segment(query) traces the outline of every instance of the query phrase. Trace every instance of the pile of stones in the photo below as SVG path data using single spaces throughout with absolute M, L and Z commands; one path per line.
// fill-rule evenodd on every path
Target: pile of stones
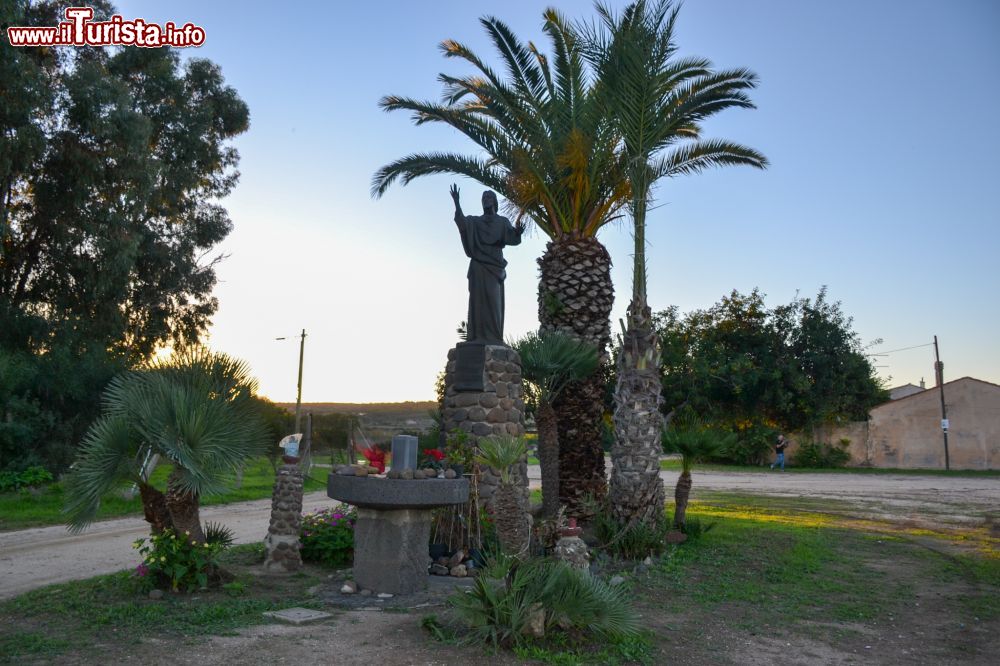
M 429 571 L 431 575 L 460 577 L 475 576 L 478 572 L 475 561 L 469 557 L 467 552 L 463 549 L 460 549 L 450 556 L 443 556 L 438 558 L 432 563 Z
M 438 470 L 431 468 L 421 469 L 391 470 L 383 475 L 379 473 L 377 468 L 370 466 L 357 464 L 359 465 L 343 465 L 336 468 L 336 474 L 346 476 L 372 476 L 378 478 L 416 480 L 436 478 L 455 479 L 459 476 L 454 469 Z

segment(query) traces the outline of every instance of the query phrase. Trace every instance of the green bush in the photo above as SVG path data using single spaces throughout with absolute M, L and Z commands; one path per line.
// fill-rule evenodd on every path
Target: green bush
M 758 423 L 736 425 L 733 429 L 737 436 L 736 440 L 710 458 L 711 462 L 716 462 L 741 465 L 763 465 L 769 458 L 773 450 L 773 446 L 780 431 L 769 425 Z
M 10 471 L 0 472 L 0 492 L 5 492 L 13 490 L 18 490 L 22 488 L 37 487 L 54 481 L 53 475 L 49 471 L 38 465 L 29 467 L 23 471 L 19 472 L 14 472 Z
M 639 620 L 628 603 L 625 588 L 612 586 L 586 572 L 575 569 L 560 561 L 541 559 L 522 561 L 516 558 L 501 556 L 489 563 L 476 578 L 472 587 L 449 598 L 450 604 L 470 632 L 464 638 L 469 643 L 486 644 L 494 648 L 522 646 L 532 639 L 522 632 L 537 613 L 543 613 L 546 635 L 557 629 L 574 629 L 599 639 L 618 639 L 639 635 Z
M 621 525 L 612 518 L 609 511 L 603 511 L 595 515 L 594 526 L 601 548 L 616 558 L 632 560 L 641 560 L 649 556 L 656 556 L 662 553 L 666 546 L 666 534 L 669 529 L 669 524 L 664 515 L 653 527 L 643 523 L 632 525 Z
M 833 445 L 827 443 L 803 442 L 796 453 L 795 462 L 797 466 L 811 468 L 828 468 L 843 467 L 850 459 L 850 455 L 847 449 L 850 443 L 849 439 L 843 439 Z
M 300 541 L 302 547 L 301 554 L 304 561 L 310 561 L 329 566 L 339 566 L 353 562 L 354 536 L 354 527 L 356 520 L 356 511 L 352 509 L 348 510 L 341 506 L 305 515 L 302 522 Z
M 218 555 L 223 549 L 222 544 L 205 542 L 199 543 L 189 538 L 179 537 L 170 528 L 160 534 L 147 538 L 141 538 L 134 542 L 133 546 L 143 556 L 143 561 L 135 570 L 135 576 L 140 579 L 142 587 L 151 588 L 161 586 L 167 586 L 174 591 L 192 591 L 207 588 L 210 574 L 217 568 Z

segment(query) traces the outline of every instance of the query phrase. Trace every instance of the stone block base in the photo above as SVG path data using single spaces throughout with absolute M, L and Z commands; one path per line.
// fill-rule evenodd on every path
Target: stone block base
M 428 549 L 432 512 L 424 509 L 380 510 L 360 508 L 354 530 L 354 579 L 360 588 L 395 594 L 408 594 L 427 589 L 430 560 Z

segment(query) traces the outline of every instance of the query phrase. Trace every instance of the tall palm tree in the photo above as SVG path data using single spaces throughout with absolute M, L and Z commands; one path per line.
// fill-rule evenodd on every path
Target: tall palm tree
M 416 125 L 433 122 L 449 125 L 470 139 L 480 150 L 483 157 L 441 152 L 412 154 L 382 167 L 373 177 L 372 194 L 379 198 L 396 179 L 405 184 L 420 176 L 443 173 L 466 175 L 504 196 L 517 220 L 531 220 L 551 239 L 539 261 L 540 275 L 538 298 L 540 328 L 544 332 L 560 331 L 592 345 L 604 360 L 610 337 L 609 319 L 613 300 L 610 256 L 595 234 L 625 207 L 631 195 L 618 135 L 606 113 L 607 104 L 599 98 L 603 88 L 592 83 L 576 32 L 556 11 L 547 9 L 543 28 L 552 43 L 552 55 L 543 54 L 532 43 L 523 43 L 497 18 L 480 19 L 507 72 L 502 76 L 466 46 L 450 39 L 441 45 L 445 57 L 462 59 L 478 70 L 476 75 L 461 77 L 440 75 L 446 99 L 441 104 L 388 95 L 381 102 L 382 109 L 411 111 Z M 603 376 L 599 370 L 564 391 L 554 405 L 558 418 L 562 502 L 576 512 L 586 494 L 602 498 L 606 492 L 600 421 L 603 414 Z
M 587 343 L 561 333 L 532 333 L 513 343 L 520 356 L 523 378 L 537 388 L 538 407 L 536 416 L 538 431 L 538 455 L 541 469 L 543 514 L 549 518 L 555 517 L 560 506 L 559 489 L 559 443 L 556 413 L 553 408 L 553 403 L 571 382 L 576 382 L 594 373 L 599 362 L 597 351 Z
M 586 53 L 598 72 L 598 79 L 609 91 L 599 98 L 609 103 L 608 112 L 622 138 L 628 177 L 632 187 L 629 205 L 635 240 L 632 295 L 618 361 L 614 417 L 616 440 L 612 450 L 611 500 L 615 518 L 621 522 L 656 522 L 661 514 L 665 491 L 659 475 L 660 434 L 662 430 L 661 403 L 657 350 L 646 288 L 645 224 L 653 185 L 662 178 L 697 172 L 710 166 L 747 165 L 764 169 L 768 160 L 754 149 L 724 140 L 701 140 L 700 122 L 726 108 L 754 108 L 747 91 L 756 86 L 756 75 L 745 69 L 715 71 L 707 59 L 675 57 L 674 28 L 679 8 L 669 0 L 636 0 L 617 15 L 604 5 L 597 5 L 603 28 L 589 30 Z
M 251 457 L 262 452 L 267 444 L 267 431 L 253 397 L 257 385 L 245 363 L 224 355 L 199 349 L 179 353 L 172 358 L 114 378 L 104 393 L 104 411 L 88 432 L 67 485 L 66 511 L 71 528 L 80 529 L 94 520 L 102 496 L 120 486 L 133 482 L 139 485 L 146 516 L 155 534 L 168 527 L 199 542 L 205 541 L 199 515 L 200 496 L 224 491 L 226 478 Z M 163 492 L 141 476 L 141 463 L 148 448 L 174 464 Z

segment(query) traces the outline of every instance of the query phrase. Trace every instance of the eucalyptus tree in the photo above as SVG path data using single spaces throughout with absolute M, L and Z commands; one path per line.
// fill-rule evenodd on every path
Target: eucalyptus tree
M 534 44 L 521 42 L 505 23 L 495 18 L 480 19 L 506 70 L 500 74 L 464 44 L 449 39 L 440 45 L 445 57 L 458 59 L 472 66 L 477 73 L 467 76 L 440 75 L 445 101 L 437 103 L 396 96 L 385 96 L 380 104 L 386 111 L 411 111 L 415 124 L 440 123 L 456 129 L 479 149 L 476 155 L 447 152 L 412 153 L 383 167 L 373 177 L 372 195 L 379 198 L 398 179 L 403 185 L 421 176 L 444 173 L 465 175 L 504 196 L 516 221 L 531 221 L 550 238 L 539 264 L 538 313 L 541 331 L 566 333 L 595 347 L 603 363 L 610 338 L 609 318 L 613 302 L 610 255 L 595 236 L 602 227 L 616 218 L 632 194 L 617 130 L 607 114 L 607 103 L 600 98 L 605 88 L 596 83 L 585 61 L 576 30 L 554 10 L 545 11 L 543 29 L 551 43 L 551 55 L 542 53 Z M 562 502 L 577 513 L 585 496 L 604 497 L 607 490 L 601 444 L 604 382 L 599 369 L 560 394 L 553 406 L 558 417 Z
M 679 7 L 670 0 L 636 0 L 618 14 L 599 4 L 600 25 L 587 30 L 587 54 L 607 91 L 599 98 L 608 104 L 607 112 L 621 138 L 631 192 L 629 203 L 634 239 L 632 295 L 623 329 L 617 372 L 614 419 L 616 437 L 612 450 L 611 500 L 615 517 L 619 522 L 656 521 L 661 516 L 664 494 L 659 472 L 660 433 L 662 429 L 657 347 L 647 295 L 647 272 L 645 246 L 646 217 L 654 184 L 660 179 L 698 172 L 708 167 L 731 165 L 767 166 L 767 159 L 754 149 L 725 140 L 701 138 L 701 121 L 727 108 L 755 108 L 747 93 L 756 86 L 757 76 L 745 68 L 715 71 L 707 59 L 677 57 L 674 30 Z
M 154 534 L 170 528 L 199 542 L 205 541 L 199 515 L 200 496 L 225 491 L 227 481 L 247 459 L 262 452 L 268 443 L 267 431 L 254 397 L 256 382 L 245 363 L 224 354 L 195 349 L 115 377 L 104 392 L 104 411 L 87 433 L 66 487 L 66 512 L 72 529 L 81 529 L 94 520 L 104 494 L 135 482 L 140 489 L 145 515 Z M 143 461 L 149 452 L 161 455 L 173 466 L 163 489 L 158 488 L 142 474 Z
M 538 456 L 541 469 L 543 514 L 549 518 L 555 517 L 560 506 L 559 495 L 559 441 L 556 414 L 552 406 L 567 386 L 592 374 L 598 368 L 599 360 L 596 350 L 589 344 L 561 333 L 554 332 L 540 334 L 532 333 L 512 344 L 520 356 L 523 379 L 536 387 L 538 402 L 536 417 L 538 433 Z

